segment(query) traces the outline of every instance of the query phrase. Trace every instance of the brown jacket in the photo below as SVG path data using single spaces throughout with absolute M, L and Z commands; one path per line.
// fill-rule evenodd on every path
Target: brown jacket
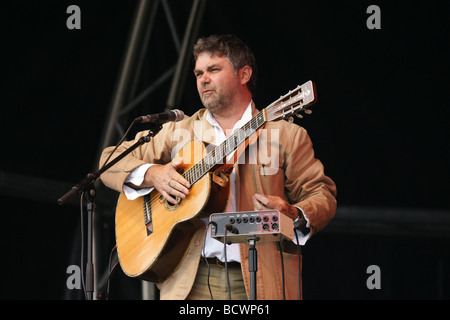
M 303 209 L 311 224 L 310 236 L 324 228 L 333 217 L 336 209 L 336 187 L 333 181 L 325 175 L 323 166 L 319 160 L 315 159 L 311 141 L 305 129 L 282 120 L 266 123 L 257 142 L 253 142 L 241 156 L 236 167 L 236 202 L 238 211 L 253 211 L 251 198 L 253 194 L 258 193 L 283 197 L 290 203 Z M 191 117 L 187 117 L 182 121 L 165 124 L 162 130 L 148 143 L 143 145 L 103 174 L 101 178 L 105 185 L 122 193 L 124 181 L 131 171 L 145 163 L 167 163 L 176 155 L 178 150 L 191 139 L 201 140 L 207 145 L 214 144 L 213 129 L 206 119 L 206 109 L 201 109 Z M 159 285 L 161 299 L 185 299 L 191 290 L 199 263 L 205 230 L 201 229 L 194 235 L 185 258 L 171 276 Z M 274 243 L 256 245 L 258 256 L 257 287 L 258 299 L 282 299 L 283 292 L 280 255 Z M 298 258 L 295 247 L 289 243 L 283 246 L 283 260 L 284 264 L 286 299 L 298 299 Z M 248 244 L 240 244 L 243 278 L 249 297 L 250 281 L 248 269 Z M 135 141 L 124 142 L 116 152 L 120 153 Z M 100 161 L 101 165 L 111 151 L 113 147 L 109 147 L 103 153 Z M 147 132 L 137 133 L 136 140 L 148 133 Z M 253 107 L 252 114 L 255 115 L 258 111 Z

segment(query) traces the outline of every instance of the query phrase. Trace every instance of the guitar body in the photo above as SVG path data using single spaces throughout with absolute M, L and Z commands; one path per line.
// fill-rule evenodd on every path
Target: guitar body
M 179 200 L 178 206 L 171 204 L 164 200 L 159 192 L 155 188 L 150 194 L 149 198 L 140 197 L 135 200 L 128 200 L 123 194 L 119 198 L 116 211 L 116 240 L 119 259 L 123 272 L 129 276 L 158 283 L 167 278 L 177 267 L 184 257 L 194 234 L 198 230 L 206 225 L 199 218 L 207 217 L 213 212 L 224 212 L 229 201 L 230 183 L 220 187 L 213 177 L 214 172 L 208 172 L 191 187 L 189 194 L 185 199 Z M 183 157 L 185 163 L 182 171 L 185 171 L 201 160 L 205 153 L 204 145 L 200 142 L 193 140 L 186 145 L 176 157 Z M 151 223 L 145 218 L 149 211 Z M 144 208 L 147 202 L 147 214 Z

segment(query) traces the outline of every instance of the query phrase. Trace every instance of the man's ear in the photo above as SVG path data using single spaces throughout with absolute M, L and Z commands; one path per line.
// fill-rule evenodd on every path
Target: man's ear
M 252 74 L 252 68 L 249 66 L 245 66 L 239 70 L 239 74 L 241 83 L 243 85 L 247 84 L 251 78 Z

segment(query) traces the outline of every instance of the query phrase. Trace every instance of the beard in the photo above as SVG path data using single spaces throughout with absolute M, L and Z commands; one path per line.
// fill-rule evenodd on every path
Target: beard
M 204 107 L 212 111 L 220 107 L 223 103 L 221 96 L 214 91 L 209 94 L 201 96 L 201 100 Z
M 219 112 L 227 107 L 233 103 L 233 93 L 226 91 L 219 91 L 215 88 L 208 88 L 208 90 L 213 90 L 208 94 L 200 96 L 203 106 L 212 112 Z

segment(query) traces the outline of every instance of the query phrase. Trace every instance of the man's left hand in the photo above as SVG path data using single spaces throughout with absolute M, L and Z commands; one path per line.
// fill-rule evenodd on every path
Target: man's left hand
M 252 197 L 252 201 L 254 206 L 254 210 L 277 210 L 281 213 L 289 217 L 294 221 L 298 216 L 299 212 L 297 208 L 291 205 L 284 199 L 278 196 L 256 194 Z

